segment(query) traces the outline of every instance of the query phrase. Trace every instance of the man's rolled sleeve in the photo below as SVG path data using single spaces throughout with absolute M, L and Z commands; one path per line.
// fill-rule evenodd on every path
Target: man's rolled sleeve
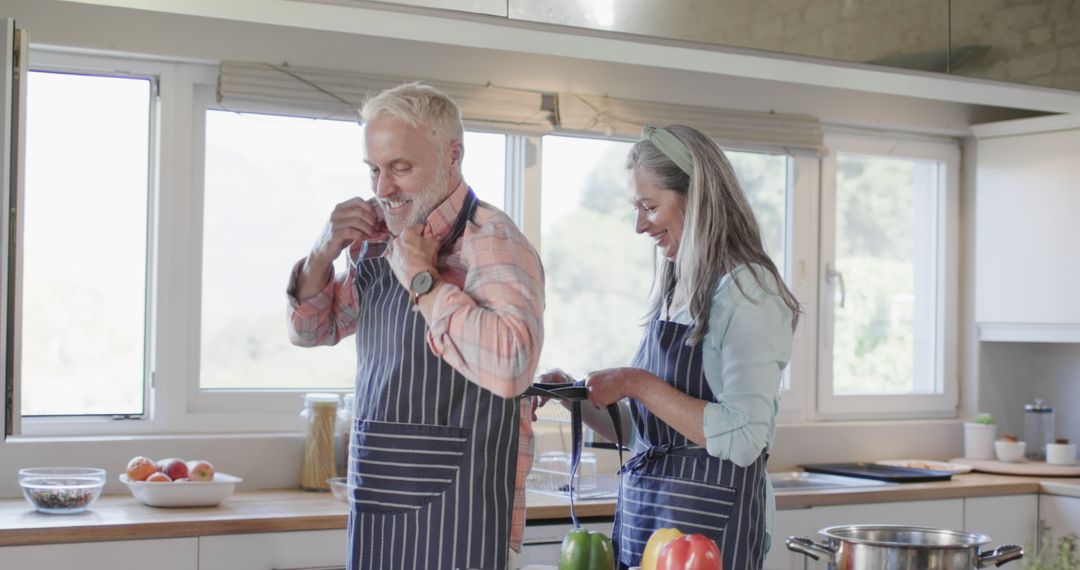
M 543 340 L 543 270 L 535 252 L 519 232 L 502 224 L 489 224 L 463 239 L 461 256 L 466 272 L 463 289 L 444 283 L 435 293 L 428 340 L 432 350 L 467 378 L 500 397 L 508 398 L 521 394 L 531 383 L 536 369 Z
M 343 338 L 354 332 L 358 316 L 359 302 L 354 292 L 352 272 L 342 273 L 332 278 L 328 277 L 326 286 L 315 295 L 307 299 L 301 300 L 297 298 L 298 281 L 304 262 L 302 260 L 296 263 L 290 275 L 287 292 L 288 337 L 294 345 L 308 347 L 322 345 L 335 345 Z

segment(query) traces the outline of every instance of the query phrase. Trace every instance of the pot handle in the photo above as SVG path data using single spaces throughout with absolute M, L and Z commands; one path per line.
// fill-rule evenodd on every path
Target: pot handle
M 994 563 L 994 567 L 999 567 L 1006 563 L 1023 557 L 1024 552 L 1022 547 L 1017 545 L 1003 545 L 989 552 L 979 554 L 978 562 L 978 568 L 987 567 L 990 563 Z
M 805 537 L 794 536 L 786 538 L 785 542 L 787 548 L 792 551 L 801 553 L 815 560 L 820 560 L 820 556 L 825 556 L 829 564 L 835 564 L 835 551 L 831 549 L 827 546 L 818 544 Z

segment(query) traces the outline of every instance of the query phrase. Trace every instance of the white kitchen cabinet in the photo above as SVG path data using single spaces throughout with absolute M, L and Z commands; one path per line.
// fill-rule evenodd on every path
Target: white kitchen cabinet
M 195 538 L 180 538 L 176 539 L 163 539 L 15 546 L 0 548 L 0 567 L 4 570 L 32 570 L 76 568 L 80 570 L 107 570 L 141 568 L 152 568 L 156 570 L 198 570 L 199 539 Z
M 1041 524 L 1040 540 L 1045 540 L 1046 535 L 1050 537 L 1056 542 L 1060 537 L 1070 534 L 1076 535 L 1080 533 L 1080 498 L 1076 497 L 1049 495 L 1039 495 L 1039 520 Z
M 1080 264 L 1075 263 L 1075 250 L 1080 241 L 1080 159 L 1080 114 L 1019 120 L 973 126 L 977 140 L 976 169 L 975 310 L 979 339 L 985 341 L 1056 342 L 1080 342 L 1080 303 L 1076 303 L 1076 294 L 1080 289 Z
M 984 534 L 990 537 L 992 541 L 985 548 L 994 548 L 1007 544 L 1014 544 L 1029 548 L 1036 544 L 1039 501 L 1037 495 L 1019 495 L 988 497 L 968 498 L 964 500 L 964 531 Z
M 562 523 L 543 523 L 537 524 L 529 523 L 525 528 L 522 543 L 522 551 L 518 559 L 518 567 L 524 567 L 530 564 L 554 566 L 558 564 L 562 540 L 573 526 L 568 522 Z M 613 521 L 583 523 L 581 526 L 589 530 L 601 532 L 610 537 L 612 533 Z
M 346 530 L 332 530 L 246 534 L 199 537 L 199 570 L 257 570 L 344 567 L 346 552 Z
M 764 566 L 765 570 L 802 570 L 806 568 L 808 556 L 788 550 L 785 544 L 786 538 L 793 536 L 802 536 L 818 542 L 817 529 L 814 525 L 812 509 L 805 509 L 777 510 L 774 522 L 771 546 L 766 558 Z

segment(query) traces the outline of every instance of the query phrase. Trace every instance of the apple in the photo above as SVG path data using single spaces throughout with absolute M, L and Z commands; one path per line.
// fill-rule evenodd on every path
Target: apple
M 146 482 L 171 482 L 172 480 L 168 475 L 162 472 L 155 472 L 146 478 Z
M 182 459 L 176 458 L 168 458 L 159 461 L 157 464 L 159 470 L 169 476 L 170 480 L 176 480 L 188 477 L 189 473 L 186 463 Z
M 126 474 L 131 481 L 141 481 L 145 480 L 154 473 L 159 471 L 152 460 L 143 456 L 136 456 L 129 461 L 126 468 Z
M 213 465 L 207 461 L 203 460 L 193 460 L 186 462 L 189 479 L 193 481 L 212 481 L 215 473 L 215 469 Z

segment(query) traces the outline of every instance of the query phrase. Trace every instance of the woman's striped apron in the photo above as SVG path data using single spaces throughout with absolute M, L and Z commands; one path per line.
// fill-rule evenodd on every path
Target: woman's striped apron
M 349 544 L 347 567 L 352 570 L 406 570 L 505 569 L 507 562 L 517 457 L 519 409 L 516 399 L 502 399 L 470 382 L 429 350 L 426 342 L 427 326 L 421 313 L 414 311 L 409 292 L 396 280 L 385 258 L 364 259 L 358 264 L 356 282 L 360 298 L 360 313 L 356 337 L 358 357 L 354 425 L 350 448 L 349 475 L 351 505 L 348 522 Z M 478 202 L 470 190 L 451 234 L 444 243 L 451 244 L 460 237 Z
M 715 540 L 722 552 L 724 570 L 760 569 L 764 561 L 766 501 L 766 472 L 767 452 L 763 452 L 752 464 L 744 468 L 710 455 L 652 414 L 639 402 L 631 401 L 631 411 L 637 436 L 636 454 L 624 467 L 612 538 L 622 567 L 638 566 L 649 535 L 658 528 L 676 528 L 686 534 L 703 534 Z M 646 370 L 693 397 L 712 402 L 714 398 L 703 373 L 701 344 L 685 346 L 691 326 L 656 319 L 651 322 L 634 360 L 634 366 Z

